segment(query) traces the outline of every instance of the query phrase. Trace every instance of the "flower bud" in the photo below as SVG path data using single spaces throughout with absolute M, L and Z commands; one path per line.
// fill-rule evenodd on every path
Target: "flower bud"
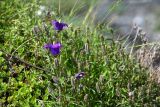
M 103 84 L 104 78 L 104 76 L 102 75 L 100 75 L 99 80 L 100 83 Z
M 96 89 L 98 93 L 100 93 L 100 89 L 98 81 L 96 84 Z
M 34 26 L 33 30 L 32 31 L 35 36 L 38 36 L 41 31 L 41 30 L 38 26 Z
M 88 43 L 85 43 L 85 51 L 87 55 L 89 52 L 89 47 Z
M 56 69 L 59 65 L 59 62 L 57 58 L 54 59 L 54 65 Z
M 87 93 L 84 97 L 84 101 L 87 102 L 88 98 L 88 94 Z
M 71 84 L 74 89 L 75 89 L 75 79 L 72 75 L 71 80 Z

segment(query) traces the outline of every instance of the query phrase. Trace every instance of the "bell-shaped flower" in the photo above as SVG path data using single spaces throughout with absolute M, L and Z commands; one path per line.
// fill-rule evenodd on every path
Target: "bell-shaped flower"
M 62 46 L 61 43 L 58 42 L 53 44 L 48 44 L 44 45 L 44 48 L 49 50 L 51 53 L 51 54 L 55 56 L 60 54 L 60 50 Z
M 65 23 L 58 22 L 57 20 L 52 20 L 52 24 L 55 30 L 60 31 L 66 28 L 68 28 L 68 25 Z

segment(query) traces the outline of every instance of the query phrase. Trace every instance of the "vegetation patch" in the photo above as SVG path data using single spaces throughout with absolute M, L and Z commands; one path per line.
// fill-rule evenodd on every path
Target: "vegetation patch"
M 160 102 L 160 97 L 159 86 L 154 82 L 150 80 L 146 69 L 140 66 L 140 65 L 134 58 L 130 58 L 119 41 L 115 41 L 103 36 L 102 32 L 105 30 L 108 34 L 112 34 L 112 30 L 106 28 L 101 25 L 96 27 L 86 27 L 85 24 L 80 26 L 75 25 L 70 22 L 68 18 L 66 21 L 65 17 L 60 17 L 57 13 L 57 16 L 51 16 L 49 13 L 44 16 L 43 20 L 35 14 L 41 4 L 36 2 L 36 0 L 6 0 L 4 1 L 0 1 L 0 10 L 2 11 L 0 15 L 1 19 L 0 20 L 1 27 L 0 28 L 0 78 L 0 106 L 16 106 L 21 107 L 38 106 L 49 107 L 56 106 L 62 107 L 66 106 L 70 107 L 79 106 L 85 107 L 100 106 L 159 106 Z

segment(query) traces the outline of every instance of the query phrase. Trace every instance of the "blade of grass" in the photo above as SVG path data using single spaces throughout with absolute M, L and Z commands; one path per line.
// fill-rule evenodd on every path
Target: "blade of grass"
M 73 7 L 70 12 L 69 17 L 71 17 L 73 15 L 74 11 L 75 8 L 79 1 L 80 0 L 76 0 L 76 1 L 73 6 Z

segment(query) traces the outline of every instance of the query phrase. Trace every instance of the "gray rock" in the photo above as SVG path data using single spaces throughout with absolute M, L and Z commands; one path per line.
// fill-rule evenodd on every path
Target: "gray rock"
M 108 13 L 111 10 L 109 10 L 113 4 L 117 2 L 118 1 L 112 0 L 102 0 L 99 4 L 99 5 L 96 9 L 97 17 L 96 21 L 103 21 L 104 18 L 104 17 L 106 18 L 104 21 L 106 20 L 111 20 L 112 23 L 111 24 L 112 26 L 118 28 L 123 34 L 127 34 L 130 31 L 134 24 L 136 24 L 143 29 L 147 33 L 147 37 L 148 37 L 150 41 L 160 41 L 160 28 L 158 32 L 157 27 L 157 25 L 160 25 L 160 21 L 158 17 L 160 16 L 160 0 L 124 0 L 120 7 L 121 10 L 119 10 L 110 14 Z M 108 10 L 108 11 L 107 13 L 106 10 Z

